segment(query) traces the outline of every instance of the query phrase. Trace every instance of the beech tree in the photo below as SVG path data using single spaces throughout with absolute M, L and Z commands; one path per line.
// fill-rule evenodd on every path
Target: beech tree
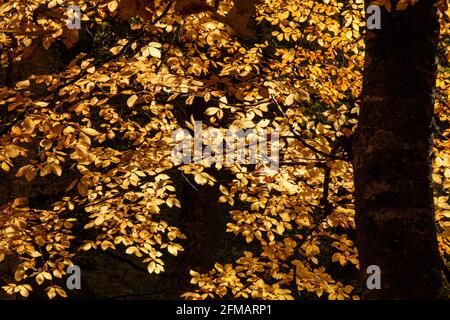
M 13 0 L 0 0 L 0 257 L 0 284 L 3 294 L 18 298 L 58 298 L 82 296 L 87 293 L 89 269 L 105 257 L 130 266 L 151 297 L 196 299 L 233 298 L 276 299 L 312 299 L 409 298 L 411 287 L 423 297 L 437 297 L 440 284 L 439 254 L 445 264 L 450 254 L 450 117 L 450 34 L 447 3 L 440 0 L 440 36 L 433 1 L 374 1 L 383 11 L 381 29 L 365 31 L 364 0 Z M 202 130 L 214 129 L 222 133 L 237 129 L 279 134 L 279 142 L 267 141 L 267 152 L 279 148 L 279 170 L 268 170 L 266 163 L 221 163 L 210 157 L 189 164 L 175 161 L 172 151 L 181 142 L 193 143 L 190 135 L 200 119 Z M 359 279 L 369 265 L 380 265 L 382 289 L 369 291 Z M 79 264 L 84 283 L 80 293 L 67 288 L 68 267 Z M 80 29 L 69 28 L 67 21 L 72 4 L 80 8 Z M 115 280 L 96 272 L 95 287 L 103 280 L 108 286 Z M 167 293 L 150 283 L 164 281 Z M 437 54 L 439 67 L 436 78 L 434 59 Z M 245 139 L 247 146 L 256 135 L 248 135 Z M 104 297 L 118 296 L 117 292 L 106 292 Z M 355 225 L 355 203 L 359 218 Z M 366 65 L 364 35 L 367 45 Z

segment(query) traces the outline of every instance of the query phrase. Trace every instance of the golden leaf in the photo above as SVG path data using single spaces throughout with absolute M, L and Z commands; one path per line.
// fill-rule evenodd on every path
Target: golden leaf
M 23 80 L 25 81 L 20 81 L 16 83 L 16 88 L 19 89 L 25 89 L 29 87 L 30 85 L 30 81 L 28 80 Z
M 131 108 L 132 107 L 134 106 L 138 99 L 138 96 L 136 95 L 132 95 L 132 96 L 128 98 L 127 102 L 127 106 Z

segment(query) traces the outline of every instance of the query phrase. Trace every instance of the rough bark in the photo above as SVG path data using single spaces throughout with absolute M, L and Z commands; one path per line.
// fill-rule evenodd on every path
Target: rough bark
M 388 13 L 382 10 L 382 25 L 380 30 L 368 30 L 366 34 L 366 56 L 360 118 L 354 146 L 353 161 L 355 180 L 356 224 L 362 276 L 363 299 L 431 299 L 439 297 L 442 283 L 434 219 L 433 196 L 431 173 L 432 151 L 433 91 L 435 87 L 437 42 L 439 31 L 438 11 L 432 6 L 436 1 L 422 0 L 405 11 Z M 381 290 L 369 290 L 366 286 L 366 268 L 370 265 L 378 265 L 381 269 Z

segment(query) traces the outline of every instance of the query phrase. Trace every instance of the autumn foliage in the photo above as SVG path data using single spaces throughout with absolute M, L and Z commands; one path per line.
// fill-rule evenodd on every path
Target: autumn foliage
M 165 272 L 167 255 L 181 256 L 186 233 L 171 216 L 184 209 L 177 192 L 180 181 L 188 181 L 193 185 L 219 185 L 220 196 L 217 200 L 226 213 L 226 229 L 245 250 L 237 259 L 216 261 L 209 272 L 190 271 L 192 287 L 181 295 L 187 299 L 228 298 L 295 299 L 306 295 L 331 299 L 358 299 L 357 279 L 358 255 L 355 245 L 351 139 L 357 123 L 364 59 L 364 6 L 362 0 L 254 0 L 250 1 L 158 0 L 0 0 L 0 176 L 6 184 L 0 194 L 0 263 L 13 265 L 14 277 L 0 279 L 0 284 L 7 293 L 27 297 L 39 287 L 50 298 L 68 296 L 64 283 L 67 268 L 82 251 L 118 251 L 139 257 L 151 276 Z M 278 172 L 263 174 L 263 165 L 215 164 L 207 159 L 200 164 L 176 165 L 170 155 L 176 142 L 172 133 L 181 128 L 193 129 L 194 120 L 202 120 L 204 127 L 279 130 L 281 167 Z M 450 133 L 450 46 L 449 11 L 442 2 L 441 37 L 435 111 L 436 115 L 433 177 L 439 248 L 444 260 L 450 257 L 450 147 L 448 137 Z M 67 6 L 79 5 L 82 15 L 82 30 L 67 29 Z M 407 10 L 417 1 L 400 1 L 394 9 L 388 1 L 376 1 L 387 10 Z M 35 191 L 43 186 L 55 188 L 46 199 L 37 201 Z

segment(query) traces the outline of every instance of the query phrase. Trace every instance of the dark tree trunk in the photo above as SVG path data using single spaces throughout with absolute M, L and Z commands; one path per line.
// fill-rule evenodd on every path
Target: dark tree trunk
M 220 195 L 218 182 L 214 186 L 204 185 L 198 185 L 194 180 L 192 175 L 180 175 L 181 187 L 180 201 L 181 199 L 181 216 L 180 227 L 187 237 L 183 244 L 185 250 L 177 260 L 176 296 L 177 299 L 181 294 L 196 288 L 190 284 L 191 277 L 189 271 L 192 270 L 202 273 L 206 273 L 213 267 L 215 254 L 218 249 L 219 233 L 219 229 L 225 229 L 225 226 L 220 225 L 220 219 L 218 201 Z M 189 120 L 192 115 L 196 121 L 206 122 L 207 119 L 204 113 L 208 106 L 204 100 L 197 98 L 192 106 L 184 105 L 186 112 L 178 115 L 180 123 L 184 123 Z M 214 177 L 218 177 L 218 172 L 214 167 L 206 168 L 205 171 Z M 182 111 L 183 104 L 179 107 Z
M 213 266 L 213 260 L 217 242 L 219 210 L 218 205 L 219 190 L 218 185 L 213 186 L 205 185 L 204 186 L 196 185 L 197 191 L 188 185 L 183 192 L 183 203 L 182 217 L 184 229 L 187 237 L 186 254 L 186 267 L 201 272 L 208 272 Z
M 365 38 L 366 54 L 362 100 L 358 130 L 356 134 L 353 157 L 355 180 L 356 224 L 363 285 L 363 299 L 431 299 L 439 297 L 442 283 L 434 219 L 433 196 L 431 173 L 432 150 L 433 93 L 435 86 L 437 45 L 439 26 L 437 11 L 432 0 L 422 0 L 405 11 L 389 13 L 382 9 L 382 24 L 380 30 L 368 30 Z M 369 290 L 366 286 L 366 267 L 377 264 L 381 270 L 381 290 Z
M 183 245 L 185 251 L 177 258 L 176 295 L 174 298 L 179 298 L 180 294 L 191 290 L 196 287 L 190 285 L 191 277 L 189 271 L 193 270 L 197 272 L 204 273 L 208 272 L 213 266 L 215 252 L 217 249 L 219 229 L 219 212 L 218 203 L 219 191 L 218 184 L 213 186 L 205 185 L 198 185 L 193 182 L 191 183 L 186 182 L 183 187 L 181 199 L 182 210 L 181 215 L 181 227 L 187 238 Z

